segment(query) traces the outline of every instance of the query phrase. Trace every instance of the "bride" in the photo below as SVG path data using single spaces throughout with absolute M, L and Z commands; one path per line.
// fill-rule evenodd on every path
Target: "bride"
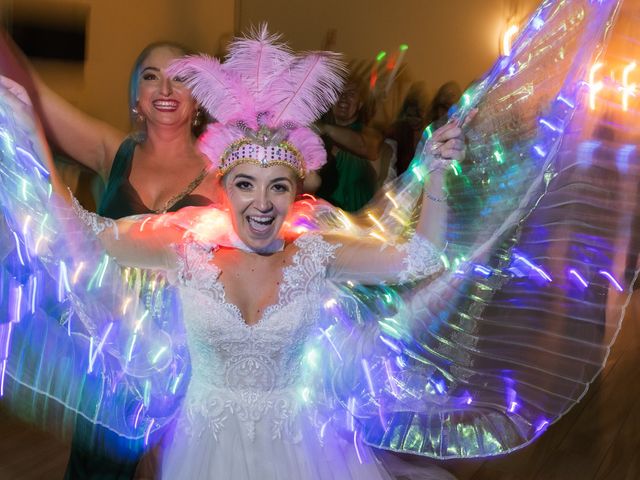
M 368 461 L 362 461 L 363 449 L 357 451 L 327 424 L 320 434 L 301 397 L 305 345 L 316 335 L 326 282 L 365 281 L 370 284 L 399 283 L 432 277 L 441 271 L 442 225 L 446 217 L 442 175 L 451 161 L 463 159 L 462 128 L 453 122 L 436 131 L 428 146 L 437 166 L 432 169 L 413 236 L 407 241 L 390 244 L 375 238 L 356 239 L 345 235 L 297 232 L 291 227 L 292 209 L 305 175 L 326 163 L 322 140 L 307 125 L 337 100 L 342 82 L 342 63 L 329 52 L 295 56 L 263 31 L 257 38 L 236 41 L 224 66 L 214 59 L 193 56 L 172 67 L 176 75 L 184 76 L 218 122 L 206 133 L 202 147 L 218 170 L 223 200 L 219 213 L 228 221 L 224 232 L 211 232 L 206 241 L 194 233 L 211 209 L 187 208 L 177 215 L 133 217 L 115 221 L 87 212 L 72 198 L 74 210 L 99 238 L 109 254 L 121 265 L 167 270 L 179 289 L 191 363 L 191 379 L 176 422 L 162 440 L 160 478 L 183 478 L 286 479 L 392 478 L 370 452 Z M 273 77 L 267 86 L 257 84 L 245 71 L 261 60 L 246 55 L 253 48 L 269 59 L 257 67 Z
M 583 128 L 577 137 L 562 135 L 537 117 L 543 111 L 557 124 L 569 125 L 586 114 L 584 104 L 555 100 L 562 85 L 583 78 L 574 66 L 599 39 L 589 34 L 558 59 L 554 49 L 537 49 L 539 65 L 553 64 L 543 77 L 507 76 L 505 61 L 478 87 L 481 109 L 468 131 L 471 162 L 459 166 L 464 146 L 459 118 L 441 128 L 427 140 L 410 172 L 357 219 L 306 197 L 295 202 L 301 180 L 325 161 L 323 144 L 309 126 L 335 99 L 341 83 L 340 63 L 326 52 L 296 56 L 265 33 L 233 43 L 225 64 L 200 56 L 178 61 L 172 73 L 188 82 L 196 99 L 217 119 L 200 142 L 218 172 L 223 200 L 219 207 L 110 221 L 58 201 L 41 160 L 47 157 L 19 110 L 0 105 L 0 205 L 5 215 L 0 229 L 2 306 L 6 323 L 0 324 L 0 394 L 19 415 L 66 428 L 76 415 L 113 430 L 130 449 L 154 446 L 161 478 L 389 478 L 389 471 L 365 445 L 439 458 L 477 457 L 505 453 L 529 444 L 580 399 L 604 362 L 625 302 L 626 271 L 612 253 L 625 237 L 633 204 L 618 202 L 594 211 L 605 189 L 591 187 L 604 180 L 628 189 L 617 177 L 586 169 L 576 153 L 595 133 Z M 126 265 L 166 270 L 181 295 L 181 305 L 162 305 L 152 286 L 127 275 Z M 593 4 L 594 14 L 572 25 L 576 36 L 604 19 L 603 7 Z M 522 81 L 540 82 L 536 95 L 505 96 Z M 554 35 L 565 16 L 560 15 L 532 36 Z M 453 165 L 458 182 L 444 184 L 444 170 Z M 594 155 L 593 164 L 603 169 L 611 166 Z M 520 58 L 529 58 L 524 41 Z M 606 325 L 600 320 L 606 303 Z

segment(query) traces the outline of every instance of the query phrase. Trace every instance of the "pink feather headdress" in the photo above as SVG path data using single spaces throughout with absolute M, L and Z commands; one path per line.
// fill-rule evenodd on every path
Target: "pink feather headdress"
M 296 56 L 276 36 L 268 33 L 266 25 L 244 38 L 235 40 L 230 46 L 230 51 L 224 63 L 204 55 L 186 57 L 173 63 L 169 74 L 183 77 L 193 96 L 218 123 L 211 124 L 200 139 L 200 148 L 223 174 L 239 163 L 251 163 L 267 166 L 277 164 L 290 165 L 302 179 L 307 171 L 316 170 L 326 162 L 326 153 L 322 140 L 309 126 L 336 102 L 343 83 L 345 68 L 338 54 L 330 52 L 312 52 Z

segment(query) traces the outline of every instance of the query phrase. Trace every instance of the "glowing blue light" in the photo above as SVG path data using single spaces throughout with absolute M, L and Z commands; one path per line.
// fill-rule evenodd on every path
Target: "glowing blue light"
M 485 277 L 489 277 L 492 273 L 492 271 L 488 268 L 481 265 L 476 265 L 473 271 Z
M 539 31 L 544 25 L 544 20 L 538 16 L 537 16 L 533 18 L 532 25 L 534 29 Z
M 616 164 L 619 170 L 624 173 L 627 173 L 629 169 L 630 159 L 632 155 L 636 149 L 636 145 L 623 145 L 618 151 L 616 157 Z
M 561 95 L 558 95 L 557 99 L 562 102 L 573 110 L 575 108 L 575 104 Z
M 524 263 L 537 273 L 545 280 L 552 283 L 552 279 L 549 274 L 545 272 L 542 268 L 534 264 L 523 256 L 518 254 L 514 254 L 515 259 L 521 261 Z
M 361 361 L 362 367 L 365 374 L 365 377 L 369 391 L 372 397 L 376 397 L 376 394 L 371 376 L 369 365 L 367 360 L 363 358 Z

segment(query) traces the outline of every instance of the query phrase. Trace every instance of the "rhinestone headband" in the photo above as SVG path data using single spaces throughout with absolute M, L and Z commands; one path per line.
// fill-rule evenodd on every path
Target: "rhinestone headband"
M 255 139 L 249 138 L 243 138 L 234 142 L 226 148 L 222 156 L 219 167 L 221 176 L 226 174 L 230 169 L 239 164 L 244 163 L 249 163 L 265 167 L 276 165 L 283 165 L 292 168 L 300 178 L 304 178 L 305 174 L 305 169 L 302 156 L 297 148 L 289 142 L 283 140 L 274 145 L 256 143 Z

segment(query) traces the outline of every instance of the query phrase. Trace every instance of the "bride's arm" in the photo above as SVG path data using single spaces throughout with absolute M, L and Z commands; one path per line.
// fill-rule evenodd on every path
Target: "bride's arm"
M 426 146 L 427 154 L 436 156 L 434 168 L 425 182 L 419 216 L 415 232 L 409 240 L 401 243 L 389 244 L 371 237 L 363 239 L 346 236 L 330 236 L 326 240 L 340 245 L 328 269 L 328 277 L 340 281 L 353 281 L 372 284 L 385 282 L 395 283 L 424 278 L 440 272 L 443 268 L 441 254 L 444 247 L 444 236 L 447 219 L 447 205 L 443 188 L 445 171 L 454 160 L 461 160 L 464 155 L 464 145 L 461 128 L 454 123 L 449 123 L 436 131 Z

